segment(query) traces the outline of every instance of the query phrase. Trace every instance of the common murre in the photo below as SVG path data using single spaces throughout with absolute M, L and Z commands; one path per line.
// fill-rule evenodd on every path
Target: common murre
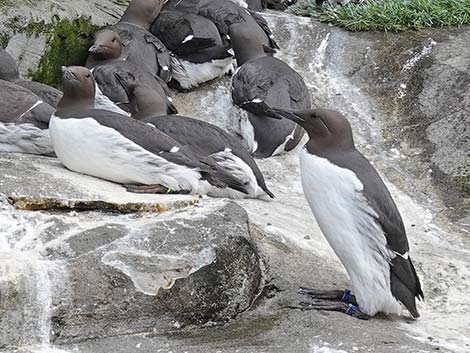
M 190 147 L 181 144 L 156 128 L 145 123 L 110 111 L 93 109 L 95 84 L 92 73 L 84 67 L 63 67 L 63 78 L 64 96 L 59 103 L 59 110 L 52 116 L 49 126 L 51 137 L 56 155 L 68 169 L 125 185 L 128 191 L 142 193 L 187 193 L 217 195 L 220 189 L 231 188 L 247 194 L 246 187 L 236 178 L 218 165 L 214 158 L 201 158 L 193 153 Z
M 414 318 L 420 317 L 416 307 L 416 298 L 420 299 L 424 298 L 419 279 L 409 255 L 409 245 L 403 221 L 390 193 L 375 169 L 369 162 L 355 147 L 351 128 L 347 119 L 338 112 L 322 109 L 296 111 L 271 108 L 261 102 L 258 107 L 267 116 L 292 120 L 303 127 L 308 132 L 309 140 L 300 153 L 300 166 L 303 189 L 311 209 L 324 235 L 343 264 L 351 279 L 354 296 L 350 291 L 323 291 L 301 288 L 298 292 L 314 298 L 314 302 L 305 304 L 301 308 L 342 311 L 354 316 L 365 319 L 380 312 L 387 314 L 401 314 L 402 303 Z

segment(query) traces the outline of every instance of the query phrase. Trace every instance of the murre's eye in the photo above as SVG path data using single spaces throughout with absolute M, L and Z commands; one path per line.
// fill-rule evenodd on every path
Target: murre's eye
M 116 39 L 114 38 L 113 37 L 112 42 L 116 42 Z
M 88 74 L 87 73 L 86 78 L 91 78 L 91 76 L 92 75 Z

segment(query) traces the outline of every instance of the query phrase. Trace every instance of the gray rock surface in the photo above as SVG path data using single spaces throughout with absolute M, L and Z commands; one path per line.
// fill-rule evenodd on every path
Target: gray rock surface
M 10 216 L 1 218 L 3 227 L 11 227 L 7 231 L 8 248 L 2 243 L 0 274 L 0 349 L 49 342 L 62 343 L 80 341 L 86 339 L 144 332 L 164 333 L 177 327 L 190 324 L 199 325 L 214 321 L 225 322 L 249 308 L 259 293 L 263 282 L 262 264 L 250 233 L 246 212 L 241 207 L 223 200 L 208 200 L 198 206 L 160 214 L 121 215 L 91 212 L 56 214 L 17 213 L 6 205 L 2 207 Z M 33 223 L 34 229 L 27 227 Z
M 151 211 L 158 212 L 180 208 L 196 203 L 200 197 L 196 195 L 180 195 L 176 196 L 168 195 L 135 194 L 127 192 L 121 185 L 69 171 L 56 158 L 42 157 L 33 155 L 0 153 L 0 170 L 4 171 L 0 175 L 0 190 L 16 208 L 26 210 L 108 210 L 126 213 L 142 211 Z

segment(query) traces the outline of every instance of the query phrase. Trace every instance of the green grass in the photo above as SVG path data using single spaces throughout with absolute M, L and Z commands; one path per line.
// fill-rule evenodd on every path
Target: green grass
M 332 6 L 328 5 L 319 7 L 315 4 L 315 0 L 308 0 L 304 3 L 296 6 L 292 10 L 294 14 L 318 18 L 322 22 L 327 22 L 351 31 L 384 31 L 397 32 L 409 30 L 417 30 L 429 27 L 460 26 L 470 24 L 470 0 L 371 0 L 361 5 L 350 4 L 345 6 Z

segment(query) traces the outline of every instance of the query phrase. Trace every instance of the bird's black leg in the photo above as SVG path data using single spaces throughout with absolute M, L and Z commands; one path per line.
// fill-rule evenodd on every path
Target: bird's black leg
M 336 311 L 345 313 L 353 317 L 364 320 L 368 320 L 370 317 L 366 314 L 362 313 L 356 305 L 349 303 L 350 304 L 340 301 L 322 300 L 318 299 L 310 303 L 302 302 L 301 301 L 300 306 L 294 308 L 305 310 L 315 310 Z
M 191 190 L 180 190 L 176 191 L 170 188 L 168 188 L 159 184 L 151 185 L 141 185 L 127 184 L 122 186 L 126 187 L 126 191 L 134 193 L 139 193 L 162 194 L 189 194 Z
M 353 304 L 357 306 L 357 302 L 355 297 L 348 289 L 344 291 L 336 290 L 328 290 L 330 291 L 322 290 L 316 290 L 304 287 L 300 287 L 298 291 L 299 294 L 305 295 L 314 299 L 320 299 L 336 301 L 341 301 Z

